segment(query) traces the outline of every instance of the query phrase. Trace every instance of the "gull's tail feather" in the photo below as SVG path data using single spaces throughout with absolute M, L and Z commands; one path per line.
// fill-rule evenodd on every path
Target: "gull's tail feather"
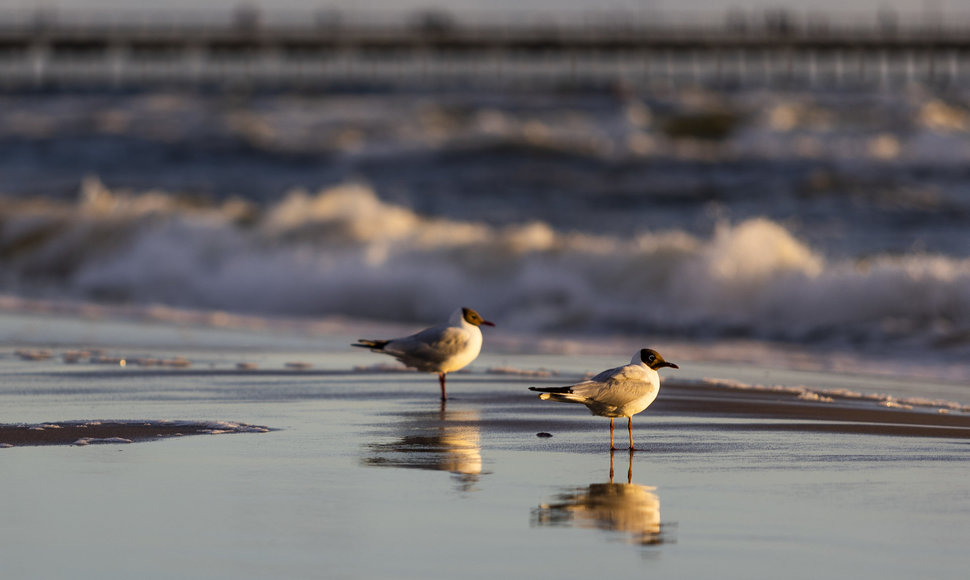
M 545 388 L 533 387 L 529 387 L 529 390 L 543 393 L 564 394 L 568 394 L 572 393 L 572 386 L 564 386 L 562 387 L 551 387 Z
M 358 339 L 358 342 L 350 345 L 352 346 L 365 348 L 369 348 L 376 351 L 381 351 L 391 341 L 387 340 L 378 340 Z
M 563 387 L 552 387 L 548 388 L 528 387 L 532 391 L 540 392 L 539 400 L 553 400 L 563 402 L 585 403 L 585 397 L 573 394 L 572 390 L 572 386 L 565 386 Z

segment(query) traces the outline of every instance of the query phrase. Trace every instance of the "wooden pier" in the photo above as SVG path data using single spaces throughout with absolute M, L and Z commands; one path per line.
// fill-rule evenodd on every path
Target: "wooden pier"
M 823 21 L 803 22 L 781 16 L 752 23 L 728 17 L 716 24 L 679 24 L 618 20 L 570 25 L 455 23 L 444 15 L 431 13 L 396 24 L 351 22 L 326 14 L 298 22 L 263 22 L 257 13 L 242 12 L 221 24 L 186 21 L 75 22 L 43 17 L 0 20 L 0 90 L 33 90 L 49 88 L 145 88 L 191 86 L 299 89 L 351 86 L 400 87 L 491 87 L 645 86 L 660 83 L 726 86 L 897 87 L 915 84 L 948 87 L 965 86 L 970 78 L 970 26 L 939 22 L 908 26 L 886 21 L 836 26 Z

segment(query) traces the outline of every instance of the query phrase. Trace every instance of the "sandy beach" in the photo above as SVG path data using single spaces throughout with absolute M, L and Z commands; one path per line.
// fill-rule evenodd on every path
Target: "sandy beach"
M 0 570 L 4 577 L 311 578 L 597 577 L 616 574 L 695 578 L 794 577 L 960 578 L 970 563 L 964 547 L 970 539 L 970 501 L 965 490 L 970 457 L 970 417 L 963 401 L 937 399 L 929 381 L 910 385 L 923 403 L 878 393 L 905 380 L 817 371 L 797 374 L 799 384 L 785 384 L 786 370 L 679 360 L 681 372 L 668 374 L 657 402 L 633 421 L 639 452 L 608 452 L 608 422 L 577 406 L 542 403 L 526 387 L 562 383 L 607 365 L 617 357 L 486 352 L 472 367 L 449 380 L 450 401 L 440 404 L 434 375 L 385 370 L 371 353 L 352 352 L 341 334 L 270 336 L 256 331 L 6 314 L 0 365 L 0 442 L 13 446 L 0 451 L 0 482 L 10 501 L 0 528 Z M 62 353 L 95 346 L 106 356 L 188 360 L 180 368 L 64 361 Z M 87 326 L 87 342 L 74 345 L 57 338 L 74 323 Z M 52 356 L 35 361 L 16 354 L 47 349 Z M 739 380 L 754 370 L 766 381 L 762 386 Z M 107 439 L 99 444 L 76 444 L 83 437 Z M 25 327 L 39 340 L 23 341 Z M 937 395 L 957 388 L 940 383 Z

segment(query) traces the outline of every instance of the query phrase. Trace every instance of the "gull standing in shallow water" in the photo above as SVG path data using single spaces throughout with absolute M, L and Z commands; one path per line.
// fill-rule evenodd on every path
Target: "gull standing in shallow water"
M 374 340 L 360 339 L 352 346 L 369 348 L 373 351 L 391 355 L 407 366 L 422 371 L 438 373 L 441 390 L 441 400 L 447 400 L 445 380 L 446 373 L 458 370 L 466 366 L 476 359 L 480 352 L 483 340 L 480 325 L 495 326 L 492 322 L 485 320 L 472 308 L 460 308 L 452 313 L 448 323 L 429 328 L 409 336 L 386 340 Z
M 610 418 L 610 450 L 615 449 L 613 441 L 614 417 L 627 417 L 631 451 L 635 450 L 632 429 L 632 416 L 644 410 L 656 399 L 660 385 L 660 378 L 657 370 L 663 367 L 679 368 L 676 364 L 665 361 L 661 355 L 654 350 L 644 348 L 634 355 L 630 364 L 606 370 L 591 378 L 576 384 L 562 387 L 542 388 L 530 387 L 530 390 L 540 392 L 539 399 L 585 404 L 593 414 Z

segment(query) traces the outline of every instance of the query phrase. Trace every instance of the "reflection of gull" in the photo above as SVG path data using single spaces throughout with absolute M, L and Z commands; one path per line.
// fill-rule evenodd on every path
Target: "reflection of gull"
M 446 411 L 443 404 L 439 412 L 410 416 L 403 424 L 393 427 L 394 431 L 408 433 L 389 443 L 377 443 L 369 445 L 370 455 L 363 460 L 368 465 L 447 471 L 455 475 L 463 490 L 470 492 L 482 473 L 483 467 L 480 443 L 479 414 L 476 410 Z
M 494 326 L 492 322 L 484 320 L 475 310 L 468 308 L 459 308 L 451 316 L 448 323 L 426 329 L 410 336 L 386 340 L 376 340 L 360 339 L 353 346 L 366 348 L 393 356 L 407 366 L 421 371 L 438 373 L 442 400 L 446 400 L 445 377 L 446 373 L 459 370 L 472 362 L 478 357 L 482 344 L 481 325 Z
M 632 416 L 644 410 L 656 399 L 660 386 L 660 380 L 657 370 L 664 367 L 679 368 L 676 364 L 665 361 L 661 355 L 654 350 L 645 348 L 637 352 L 633 357 L 630 364 L 606 370 L 591 378 L 576 384 L 561 387 L 543 388 L 530 387 L 530 390 L 541 392 L 540 399 L 583 404 L 595 415 L 604 416 L 610 418 L 610 450 L 615 449 L 613 439 L 614 423 L 613 419 L 617 417 L 627 417 L 630 443 L 629 450 L 634 450 L 632 427 Z
M 556 496 L 556 502 L 543 504 L 532 513 L 533 526 L 573 526 L 581 528 L 591 528 L 625 533 L 632 543 L 644 545 L 659 544 L 664 541 L 661 533 L 660 504 L 658 496 L 653 492 L 655 488 L 632 483 L 632 453 L 630 453 L 630 465 L 626 484 L 613 483 L 613 454 L 611 451 L 610 483 L 591 484 L 587 487 L 569 490 Z

